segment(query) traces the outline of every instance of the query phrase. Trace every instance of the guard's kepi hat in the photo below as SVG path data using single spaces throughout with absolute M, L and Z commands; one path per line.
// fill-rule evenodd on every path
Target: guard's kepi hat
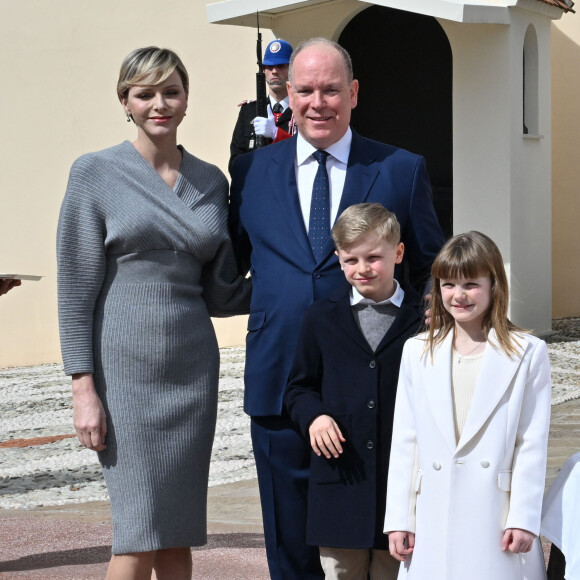
M 268 44 L 264 54 L 263 65 L 270 66 L 284 64 L 288 64 L 293 50 L 292 46 L 287 42 L 281 39 L 276 39 Z

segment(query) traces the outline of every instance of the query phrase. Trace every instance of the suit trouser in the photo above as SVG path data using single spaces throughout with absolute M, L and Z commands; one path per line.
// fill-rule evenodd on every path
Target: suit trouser
M 252 442 L 258 477 L 268 565 L 272 580 L 320 580 L 325 578 L 321 568 L 318 547 L 306 546 L 306 522 L 310 451 L 303 436 L 286 415 L 281 416 L 252 417 L 251 428 Z

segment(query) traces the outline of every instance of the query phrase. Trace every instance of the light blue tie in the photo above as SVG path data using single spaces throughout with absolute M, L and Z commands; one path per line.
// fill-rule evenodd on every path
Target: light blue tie
M 319 262 L 324 256 L 324 251 L 330 230 L 330 213 L 329 184 L 328 175 L 326 167 L 326 160 L 329 154 L 326 151 L 318 150 L 312 154 L 319 164 L 314 181 L 311 201 L 308 236 L 310 243 L 316 262 Z

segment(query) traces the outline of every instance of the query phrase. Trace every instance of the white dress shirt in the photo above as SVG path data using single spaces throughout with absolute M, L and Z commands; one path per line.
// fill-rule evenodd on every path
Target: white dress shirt
M 283 99 L 280 101 L 276 101 L 276 100 L 272 95 L 268 95 L 269 103 L 270 103 L 270 107 L 273 111 L 273 106 L 278 102 L 283 107 L 283 111 L 282 112 L 286 110 L 289 106 L 289 100 L 288 96 Z
M 349 126 L 345 135 L 338 141 L 325 149 L 329 154 L 326 162 L 330 191 L 330 223 L 334 224 L 336 219 L 345 181 L 348 160 L 352 139 L 352 132 Z M 309 224 L 311 200 L 314 181 L 318 167 L 318 163 L 312 155 L 316 148 L 309 143 L 298 133 L 295 166 L 296 177 L 299 199 L 306 230 L 308 232 Z
M 361 303 L 362 304 L 372 304 L 376 305 L 391 304 L 400 308 L 404 299 L 404 291 L 396 279 L 394 279 L 396 286 L 395 291 L 391 297 L 383 301 L 376 302 L 371 299 L 363 297 L 353 285 L 351 288 L 351 296 L 350 298 L 351 306 Z

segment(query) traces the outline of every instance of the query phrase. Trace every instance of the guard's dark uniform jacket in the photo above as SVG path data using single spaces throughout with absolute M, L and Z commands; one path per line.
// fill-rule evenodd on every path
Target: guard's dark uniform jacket
M 251 122 L 256 116 L 256 101 L 251 101 L 241 105 L 237 122 L 234 129 L 230 146 L 230 158 L 228 168 L 231 174 L 231 166 L 234 158 L 239 155 L 253 150 L 255 147 L 255 136 L 253 132 L 253 126 Z M 276 124 L 278 128 L 290 134 L 289 125 L 292 118 L 292 111 L 288 106 L 284 111 Z M 268 98 L 268 107 L 270 108 L 270 102 Z

